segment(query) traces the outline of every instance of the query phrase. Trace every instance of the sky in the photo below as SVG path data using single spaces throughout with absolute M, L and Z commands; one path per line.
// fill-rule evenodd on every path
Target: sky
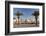
M 34 16 L 31 14 L 35 12 L 33 11 L 39 11 L 39 9 L 27 8 L 13 8 L 13 16 L 18 17 L 14 14 L 17 13 L 18 10 L 20 13 L 23 13 L 22 17 L 21 15 L 20 18 L 25 19 L 30 18 L 28 17 Z

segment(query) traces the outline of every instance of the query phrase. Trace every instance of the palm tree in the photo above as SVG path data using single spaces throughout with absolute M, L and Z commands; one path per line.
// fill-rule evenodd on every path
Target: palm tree
M 35 16 L 36 22 L 36 26 L 37 24 L 37 20 L 39 15 L 39 11 L 36 11 L 31 15 Z
M 21 15 L 22 17 L 23 13 L 20 13 L 18 10 L 17 13 L 14 14 L 17 16 L 18 20 L 18 25 L 19 23 L 19 19 Z

